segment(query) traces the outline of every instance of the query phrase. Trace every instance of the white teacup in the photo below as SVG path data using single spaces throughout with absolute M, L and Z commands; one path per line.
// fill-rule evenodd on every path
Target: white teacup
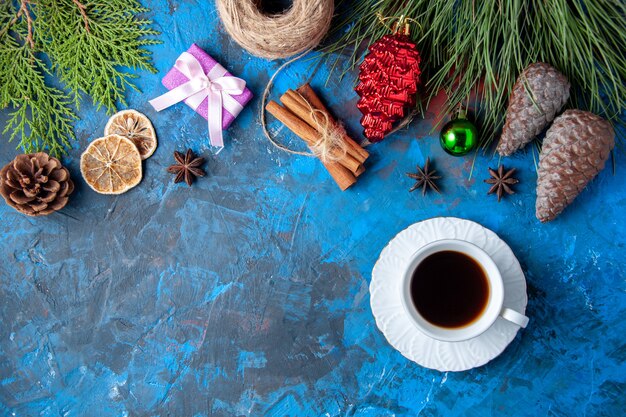
M 401 298 L 403 306 L 417 328 L 426 335 L 438 340 L 452 342 L 468 340 L 480 335 L 490 328 L 499 316 L 507 320 L 512 322 L 523 328 L 527 325 L 529 319 L 522 314 L 503 306 L 504 300 L 504 286 L 500 272 L 496 264 L 486 252 L 474 244 L 462 240 L 446 239 L 433 242 L 419 249 L 412 257 L 404 273 L 401 289 Z M 452 251 L 459 252 L 471 258 L 482 267 L 489 286 L 489 296 L 486 305 L 481 314 L 468 324 L 464 326 L 451 328 L 439 326 L 430 322 L 423 317 L 415 306 L 411 296 L 411 281 L 414 273 L 421 262 L 429 256 L 440 251 Z

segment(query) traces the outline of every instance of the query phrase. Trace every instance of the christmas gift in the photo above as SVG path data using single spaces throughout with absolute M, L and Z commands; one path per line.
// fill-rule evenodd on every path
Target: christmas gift
M 161 83 L 171 91 L 150 101 L 155 110 L 160 111 L 174 104 L 183 101 L 208 121 L 208 126 L 210 142 L 213 146 L 223 147 L 223 141 L 222 130 L 228 128 L 244 107 L 252 99 L 252 93 L 246 86 L 245 81 L 232 75 L 212 57 L 194 43 L 187 51 L 182 53 L 177 60 L 174 67 L 167 73 Z

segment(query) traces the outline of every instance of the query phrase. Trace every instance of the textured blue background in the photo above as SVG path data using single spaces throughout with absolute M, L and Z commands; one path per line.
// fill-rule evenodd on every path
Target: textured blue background
M 129 105 L 149 115 L 158 131 L 160 146 L 146 163 L 143 182 L 121 197 L 97 195 L 84 184 L 78 169 L 78 157 L 88 142 L 100 136 L 108 117 L 88 106 L 81 108 L 77 146 L 65 160 L 78 187 L 67 209 L 46 218 L 27 218 L 0 203 L 0 319 L 0 415 L 19 416 L 358 416 L 363 417 L 461 415 L 566 416 L 622 415 L 624 408 L 626 309 L 625 225 L 626 193 L 623 185 L 626 157 L 618 152 L 614 177 L 609 166 L 557 221 L 542 226 L 534 216 L 536 174 L 531 153 L 505 160 L 519 170 L 518 194 L 499 204 L 487 193 L 486 170 L 499 162 L 480 155 L 470 181 L 471 158 L 457 159 L 445 155 L 430 132 L 437 105 L 407 131 L 373 147 L 367 172 L 353 189 L 341 194 L 318 161 L 278 152 L 263 138 L 257 116 L 262 88 L 279 64 L 250 57 L 224 34 L 212 3 L 165 1 L 146 2 L 164 43 L 154 49 L 158 74 L 141 73 L 137 83 L 143 92 L 129 94 Z M 516 252 L 528 277 L 530 324 L 500 357 L 481 368 L 461 373 L 442 373 L 421 368 L 392 349 L 375 326 L 369 304 L 368 285 L 373 264 L 386 243 L 404 227 L 426 218 L 450 215 L 474 220 L 496 231 Z M 206 145 L 206 122 L 183 104 L 156 114 L 146 101 L 164 92 L 159 80 L 190 43 L 197 42 L 235 74 L 246 79 L 256 97 L 226 133 L 227 148 L 216 157 Z M 308 62 L 296 63 L 279 76 L 275 95 L 310 78 L 334 111 L 344 117 L 351 132 L 360 132 L 351 79 L 326 81 L 329 68 Z M 172 152 L 189 147 L 207 157 L 208 176 L 190 188 L 174 183 L 165 169 L 172 161 Z M 404 175 L 430 156 L 442 174 L 443 195 L 408 194 L 411 181 Z M 0 164 L 8 163 L 17 153 L 2 136 Z M 292 138 L 273 121 L 270 128 L 287 142 Z

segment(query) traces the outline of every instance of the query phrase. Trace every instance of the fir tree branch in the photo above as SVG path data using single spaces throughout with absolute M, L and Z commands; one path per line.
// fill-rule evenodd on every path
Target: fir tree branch
M 86 7 L 81 3 L 77 0 L 73 0 L 73 2 L 78 8 L 82 17 L 84 22 L 84 26 L 87 33 L 90 33 L 89 22 L 89 20 L 86 11 Z
M 11 4 L 7 3 L 4 5 L 5 9 L 0 9 L 0 20 L 3 24 L 0 30 L 0 39 L 10 30 L 12 26 L 16 24 L 20 16 L 16 13 L 14 13 Z
M 158 33 L 149 27 L 151 22 L 137 18 L 137 14 L 147 11 L 136 0 L 95 0 L 82 7 L 76 5 L 77 0 L 39 0 L 40 12 L 43 23 L 44 32 L 48 34 L 44 41 L 46 50 L 53 64 L 53 68 L 59 78 L 72 92 L 74 104 L 79 108 L 82 93 L 90 95 L 97 108 L 105 107 L 108 113 L 115 112 L 118 104 L 126 106 L 125 97 L 127 89 L 137 89 L 132 80 L 138 76 L 120 68 L 128 68 L 155 71 L 151 63 L 151 53 L 143 47 L 158 43 L 153 37 Z
M 158 33 L 150 28 L 151 21 L 140 19 L 138 15 L 147 11 L 137 0 L 91 0 L 85 4 L 78 0 L 0 0 L 0 109 L 12 108 L 3 132 L 9 134 L 9 141 L 19 139 L 19 146 L 26 152 L 46 150 L 56 156 L 61 155 L 75 138 L 72 125 L 76 118 L 72 104 L 78 109 L 83 94 L 90 95 L 98 109 L 102 106 L 112 113 L 118 104 L 125 105 L 125 94 L 128 88 L 137 89 L 132 80 L 137 77 L 127 69 L 156 71 L 151 62 L 151 52 L 144 47 L 158 43 L 154 38 Z M 48 84 L 48 76 L 56 76 L 68 89 L 70 94 Z M 46 56 L 50 60 L 52 71 L 48 66 Z
M 28 44 L 34 49 L 34 45 L 32 25 L 33 20 L 28 9 L 30 2 L 29 0 L 21 0 L 19 9 L 16 14 L 10 2 L 4 4 L 5 9 L 0 10 L 3 15 L 4 24 L 0 30 L 0 38 L 7 34 L 10 29 L 23 17 L 25 17 L 27 21 L 27 35 L 25 39 Z M 8 15 L 14 15 L 13 18 L 8 19 L 8 22 L 6 22 Z
M 20 39 L 25 39 L 22 45 L 7 31 L 0 35 L 0 108 L 13 107 L 2 133 L 9 133 L 9 142 L 19 138 L 18 147 L 28 153 L 44 150 L 55 156 L 65 153 L 65 148 L 70 146 L 70 141 L 74 139 L 72 124 L 76 118 L 71 108 L 71 103 L 64 92 L 46 84 L 44 74 L 49 73 L 43 61 L 37 57 L 36 43 L 27 41 L 28 23 L 17 20 L 14 28 Z
M 33 50 L 35 46 L 33 38 L 33 21 L 29 9 L 30 0 L 21 0 L 21 5 L 17 15 L 15 17 L 19 19 L 22 16 L 24 16 L 26 20 L 27 24 L 27 34 L 26 41 Z

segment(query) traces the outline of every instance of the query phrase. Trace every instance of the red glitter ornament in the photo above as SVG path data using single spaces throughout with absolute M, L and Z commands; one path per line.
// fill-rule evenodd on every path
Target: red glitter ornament
M 364 135 L 370 142 L 379 142 L 391 131 L 395 122 L 405 117 L 407 109 L 416 105 L 417 86 L 420 80 L 420 57 L 416 46 L 405 33 L 395 33 L 390 35 L 385 35 L 369 47 L 369 52 L 360 66 L 359 83 L 354 90 L 361 96 L 357 106 L 363 115 L 360 122 L 364 128 Z

